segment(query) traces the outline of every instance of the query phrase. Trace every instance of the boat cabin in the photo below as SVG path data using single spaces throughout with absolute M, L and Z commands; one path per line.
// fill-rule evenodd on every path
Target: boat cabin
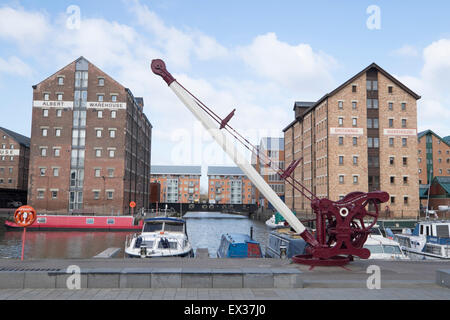
M 425 221 L 423 222 L 419 222 L 416 226 L 412 233 L 413 236 L 423 236 L 427 238 L 427 243 L 446 244 L 450 244 L 450 222 L 446 221 Z
M 142 231 L 144 233 L 151 233 L 158 232 L 162 234 L 166 232 L 174 233 L 172 232 L 186 233 L 186 225 L 184 220 L 175 218 L 171 218 L 167 217 L 168 218 L 151 218 L 145 219 Z
M 261 248 L 259 242 L 252 239 L 248 235 L 244 234 L 223 234 L 221 238 L 221 242 L 217 254 L 217 258 L 261 258 L 262 256 Z

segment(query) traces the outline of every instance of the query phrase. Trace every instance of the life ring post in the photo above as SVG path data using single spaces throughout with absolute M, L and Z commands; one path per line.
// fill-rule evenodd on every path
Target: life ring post
M 21 257 L 21 261 L 25 260 L 24 259 L 24 251 L 26 239 L 26 232 L 27 228 L 35 222 L 37 217 L 36 211 L 30 206 L 21 206 L 15 211 L 14 216 L 15 223 L 20 226 L 23 227 L 22 242 Z

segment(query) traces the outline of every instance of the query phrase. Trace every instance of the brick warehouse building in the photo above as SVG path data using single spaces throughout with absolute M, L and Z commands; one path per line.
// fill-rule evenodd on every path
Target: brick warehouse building
M 448 143 L 442 138 L 430 130 L 419 132 L 418 137 L 418 150 L 419 172 L 419 184 L 429 184 L 435 176 L 450 176 L 450 143 Z
M 251 204 L 252 202 L 253 186 L 251 182 L 239 167 L 212 166 L 208 166 L 207 176 L 208 174 L 208 195 L 209 203 L 224 204 Z
M 426 130 L 418 133 L 418 157 L 419 173 L 420 195 L 421 203 L 424 209 L 428 204 L 429 209 L 436 208 L 440 205 L 448 203 L 448 199 L 445 198 L 445 193 L 442 191 L 446 189 L 437 185 L 443 184 L 443 181 L 447 181 L 450 176 L 450 141 L 447 141 L 439 136 L 431 130 Z M 428 192 L 431 186 L 430 196 L 428 196 Z M 435 184 L 432 186 L 429 184 Z
M 417 101 L 420 97 L 380 67 L 373 63 L 337 88 L 324 96 L 319 101 L 298 103 L 294 106 L 295 120 L 284 129 L 285 139 L 285 160 L 287 164 L 302 157 L 304 158 L 293 173 L 295 177 L 320 198 L 326 197 L 335 201 L 353 191 L 364 191 L 382 190 L 390 193 L 390 200 L 380 208 L 384 211 L 387 205 L 391 216 L 416 216 L 419 209 L 419 193 L 417 145 Z M 311 209 L 308 200 L 286 183 L 285 193 L 286 204 L 292 209 L 298 212 L 305 212 Z
M 0 127 L 0 207 L 4 207 L 7 206 L 9 200 L 13 200 L 20 201 L 24 204 L 26 201 L 26 196 L 28 185 L 29 156 L 30 154 L 30 138 L 29 138 L 5 128 Z
M 166 203 L 190 203 L 199 202 L 200 198 L 200 188 L 201 166 L 179 166 L 157 165 L 153 165 L 151 168 L 151 184 L 158 183 L 160 192 L 159 202 Z
M 152 126 L 143 111 L 144 104 L 142 98 L 135 98 L 130 90 L 124 87 L 84 58 L 81 57 L 33 87 L 33 102 L 28 203 L 41 213 L 88 213 L 121 215 L 131 213 L 129 206 L 130 201 L 135 201 L 138 208 L 148 208 L 149 204 L 151 141 Z

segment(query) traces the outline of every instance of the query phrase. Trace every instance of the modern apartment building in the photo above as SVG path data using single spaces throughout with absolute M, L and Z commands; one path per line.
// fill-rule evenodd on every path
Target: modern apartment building
M 252 200 L 253 186 L 251 182 L 242 171 L 239 167 L 213 166 L 209 166 L 207 171 L 208 179 L 208 195 L 209 203 L 224 204 L 251 204 Z
M 157 165 L 151 165 L 151 184 L 158 183 L 160 192 L 159 202 L 164 203 L 194 203 L 200 201 L 200 188 L 201 166 L 179 166 Z
M 0 189 L 7 189 L 22 190 L 26 191 L 28 187 L 28 173 L 29 165 L 30 143 L 30 138 L 29 138 L 5 128 L 0 127 Z
M 266 137 L 262 138 L 258 147 L 257 154 L 252 157 L 252 164 L 258 172 L 283 201 L 284 199 L 285 183 L 284 181 L 277 172 L 277 168 L 284 169 L 285 167 L 284 142 L 284 138 Z M 255 187 L 255 199 L 257 199 L 259 205 L 267 208 L 272 206 Z
M 80 57 L 68 65 L 33 87 L 33 102 L 28 203 L 41 213 L 89 213 L 122 215 L 131 213 L 130 201 L 136 202 L 136 209 L 149 207 L 150 169 L 152 126 L 144 112 L 143 98 L 134 97 L 131 91 L 122 85 L 84 58 Z
M 364 192 L 382 190 L 390 193 L 390 199 L 381 210 L 388 208 L 393 216 L 416 216 L 419 209 L 419 189 L 417 143 L 417 101 L 420 97 L 376 64 L 373 63 L 331 92 L 325 95 L 316 102 L 302 102 L 294 104 L 295 120 L 284 129 L 286 167 L 295 160 L 303 158 L 292 175 L 307 188 L 320 198 L 328 198 L 335 201 L 354 191 Z M 310 211 L 310 202 L 296 190 L 286 183 L 285 201 L 290 208 L 298 212 Z

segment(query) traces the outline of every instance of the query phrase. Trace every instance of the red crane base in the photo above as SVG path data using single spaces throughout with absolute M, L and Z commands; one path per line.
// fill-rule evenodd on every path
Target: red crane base
M 349 257 L 341 256 L 336 256 L 329 258 L 325 259 L 313 257 L 313 255 L 309 254 L 305 255 L 297 255 L 292 257 L 292 261 L 295 263 L 313 266 L 343 266 L 348 264 L 351 260 Z
M 300 235 L 309 245 L 305 250 L 305 254 L 292 257 L 293 262 L 313 266 L 342 266 L 352 261 L 354 256 L 364 259 L 370 258 L 370 251 L 363 247 L 366 240 L 377 220 L 379 212 L 379 204 L 389 200 L 389 194 L 381 191 L 374 191 L 369 193 L 359 192 L 354 192 L 350 193 L 341 200 L 334 202 L 324 198 L 313 200 L 311 206 L 316 216 L 316 231 L 314 235 L 305 229 Z M 369 211 L 366 207 L 372 206 L 375 211 Z

